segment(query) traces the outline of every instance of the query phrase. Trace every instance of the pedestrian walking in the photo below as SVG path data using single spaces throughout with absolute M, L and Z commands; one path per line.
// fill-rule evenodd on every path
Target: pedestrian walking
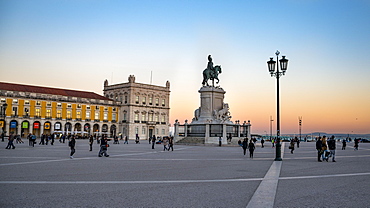
M 359 144 L 359 139 L 355 138 L 354 141 L 354 150 L 358 150 Z
M 336 162 L 335 160 L 335 156 L 336 144 L 335 137 L 334 135 L 328 140 L 327 144 L 328 142 L 328 146 L 330 153 L 330 157 L 332 157 L 332 162 Z
M 104 155 L 105 157 L 109 157 L 108 152 L 107 154 L 107 149 L 109 146 L 108 142 L 108 138 L 105 136 L 103 136 L 100 142 L 100 150 L 98 156 L 101 157 Z
M 223 145 L 222 144 L 222 136 L 220 136 L 219 139 L 219 146 Z
M 299 139 L 296 137 L 297 148 L 299 148 L 300 143 L 300 139 Z
M 88 151 L 92 151 L 92 147 L 94 142 L 94 139 L 92 135 L 91 134 L 89 138 L 89 142 L 90 150 Z
M 273 149 L 275 146 L 275 139 L 273 139 L 271 140 L 272 146 Z
M 168 152 L 171 148 L 173 152 L 173 137 L 170 137 L 168 141 L 169 142 L 168 147 Z
M 154 147 L 156 142 L 156 138 L 154 134 L 152 137 L 152 142 L 151 140 L 152 144 L 152 149 L 156 149 Z
M 318 153 L 316 154 L 318 154 L 317 158 L 318 162 L 322 162 L 321 157 L 323 153 L 322 146 L 322 141 L 321 137 L 318 137 L 317 141 L 316 142 L 316 149 Z
M 11 132 L 8 138 L 8 143 L 6 148 L 4 149 L 15 149 L 14 142 L 14 137 L 13 132 Z
M 73 159 L 73 156 L 75 152 L 75 147 L 76 141 L 74 136 L 73 135 L 68 144 L 70 148 L 71 152 L 70 153 L 70 158 Z
M 33 134 L 30 136 L 31 140 L 31 144 L 33 148 L 35 143 L 36 143 L 36 139 L 37 139 L 36 135 Z
M 295 143 L 294 139 L 292 139 L 291 138 L 290 143 L 289 149 L 291 150 L 291 154 L 293 154 Z
M 342 150 L 345 150 L 346 146 L 346 140 L 344 138 L 342 141 Z
M 255 150 L 255 146 L 253 142 L 252 143 L 252 139 L 251 139 L 249 144 L 248 147 L 250 154 L 250 158 L 253 158 L 254 150 Z
M 322 159 L 328 161 L 328 157 L 330 153 L 327 149 L 328 149 L 327 146 L 327 141 L 326 136 L 323 136 L 322 141 L 322 151 L 323 149 Z
M 163 137 L 163 140 L 162 140 L 164 148 L 163 151 L 170 149 L 168 147 L 167 149 L 168 141 L 168 137 L 164 136 L 166 137 Z
M 245 138 L 242 143 L 243 154 L 246 155 L 246 151 L 248 147 L 248 138 Z
M 264 143 L 265 141 L 262 137 L 261 142 L 261 148 L 264 148 Z
M 139 138 L 138 134 L 136 134 L 136 139 L 135 140 L 136 144 L 140 144 L 140 136 Z

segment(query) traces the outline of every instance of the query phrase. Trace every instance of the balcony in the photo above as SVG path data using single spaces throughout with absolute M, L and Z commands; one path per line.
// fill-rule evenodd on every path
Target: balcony
M 100 119 L 94 119 L 94 122 L 100 122 Z

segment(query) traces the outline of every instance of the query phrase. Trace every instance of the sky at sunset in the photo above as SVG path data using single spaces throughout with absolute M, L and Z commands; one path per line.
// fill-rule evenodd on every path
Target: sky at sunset
M 274 119 L 273 130 L 276 125 L 276 78 L 270 77 L 266 62 L 279 50 L 289 61 L 287 73 L 280 80 L 281 134 L 299 133 L 298 116 L 302 117 L 302 133 L 320 132 L 353 134 L 370 133 L 370 0 L 302 0 L 240 1 L 202 0 L 172 1 L 78 0 L 0 0 L 0 81 L 79 90 L 92 91 L 102 95 L 103 81 L 108 78 L 109 84 L 127 82 L 129 75 L 135 75 L 137 82 L 150 84 L 151 80 L 153 84 L 164 86 L 167 80 L 171 82 L 170 123 L 177 119 L 182 123 L 193 118 L 194 110 L 199 107 L 202 72 L 207 66 L 207 55 L 212 54 L 214 65 L 221 65 L 220 85 L 226 92 L 224 101 L 229 104 L 232 120 L 251 121 L 253 133 L 264 134 L 270 131 L 270 115 Z

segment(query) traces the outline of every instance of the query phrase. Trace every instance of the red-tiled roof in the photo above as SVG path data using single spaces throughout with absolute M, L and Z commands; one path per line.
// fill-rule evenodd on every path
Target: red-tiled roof
M 76 97 L 93 99 L 108 100 L 112 100 L 101 95 L 97 94 L 93 92 L 80 91 L 64 89 L 46 87 L 27 85 L 20 84 L 8 83 L 0 82 L 0 90 L 5 90 L 23 92 L 38 93 L 42 94 L 59 95 L 71 97 Z

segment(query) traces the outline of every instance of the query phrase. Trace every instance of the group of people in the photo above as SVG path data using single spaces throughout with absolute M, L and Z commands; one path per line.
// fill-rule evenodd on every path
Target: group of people
M 316 144 L 316 149 L 318 153 L 317 158 L 318 162 L 327 161 L 328 163 L 329 158 L 332 157 L 332 162 L 336 162 L 335 158 L 335 154 L 336 146 L 335 136 L 333 135 L 327 140 L 326 136 L 320 137 L 317 139 Z
M 248 144 L 248 138 L 245 138 L 241 143 L 241 140 L 238 141 L 240 142 L 238 142 L 240 146 L 241 146 L 243 150 L 243 154 L 246 155 L 247 148 L 249 151 L 250 158 L 253 158 L 254 155 L 255 145 L 252 138 L 249 142 Z

